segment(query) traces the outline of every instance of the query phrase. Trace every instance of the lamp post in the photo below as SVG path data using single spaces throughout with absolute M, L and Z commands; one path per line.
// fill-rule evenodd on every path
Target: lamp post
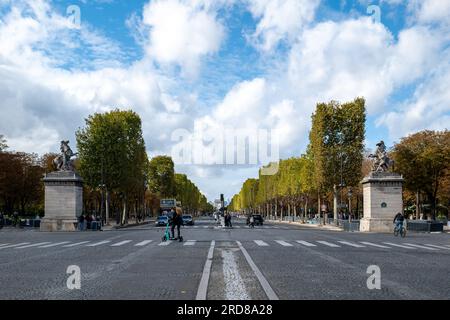
M 348 190 L 348 195 L 349 211 L 349 223 L 351 220 L 351 214 L 352 212 L 351 207 L 352 209 L 351 204 L 352 195 L 352 190 L 350 187 Z

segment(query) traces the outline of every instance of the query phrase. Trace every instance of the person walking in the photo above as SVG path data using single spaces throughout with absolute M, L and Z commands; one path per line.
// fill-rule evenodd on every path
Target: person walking
M 180 228 L 183 222 L 182 219 L 182 212 L 181 208 L 177 207 L 175 212 L 174 213 L 172 221 L 172 225 L 171 229 L 172 235 L 172 239 L 177 239 L 181 242 L 182 240 L 182 238 L 180 234 Z M 177 229 L 177 238 L 175 238 L 174 234 L 175 232 L 175 226 Z
M 82 231 L 84 230 L 84 226 L 85 218 L 83 214 L 81 214 L 79 218 L 79 230 Z

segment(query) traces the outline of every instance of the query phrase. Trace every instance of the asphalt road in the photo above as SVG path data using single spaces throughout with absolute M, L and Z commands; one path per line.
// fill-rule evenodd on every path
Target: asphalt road
M 230 299 L 234 300 L 267 299 L 450 299 L 450 234 L 410 234 L 404 239 L 388 234 L 366 234 L 319 230 L 286 224 L 269 224 L 253 229 L 247 228 L 242 220 L 234 221 L 234 229 L 218 228 L 213 219 L 196 220 L 196 225 L 182 228 L 184 242 L 160 242 L 164 230 L 150 225 L 119 230 L 98 232 L 52 233 L 7 229 L 0 230 L 0 299 L 189 299 Z M 80 289 L 67 288 L 68 266 L 79 266 L 81 274 Z M 372 273 L 367 272 L 370 265 L 380 269 L 380 289 L 368 289 L 367 282 Z

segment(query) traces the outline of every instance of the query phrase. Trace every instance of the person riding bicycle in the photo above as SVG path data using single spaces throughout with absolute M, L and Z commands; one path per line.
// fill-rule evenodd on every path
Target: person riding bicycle
M 400 213 L 397 213 L 394 219 L 395 229 L 397 230 L 401 230 L 403 227 L 404 220 L 404 216 L 399 212 Z

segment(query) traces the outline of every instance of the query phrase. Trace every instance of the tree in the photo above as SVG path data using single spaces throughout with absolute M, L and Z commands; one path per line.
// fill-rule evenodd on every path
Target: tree
M 433 218 L 434 219 L 436 215 L 437 201 L 437 196 L 443 184 L 443 181 L 448 181 L 449 177 L 450 163 L 450 131 L 446 130 L 441 132 L 437 131 L 430 131 L 426 130 L 413 134 L 401 139 L 395 146 L 392 154 L 395 162 L 395 169 L 398 173 L 402 174 L 405 180 L 405 188 L 410 191 L 416 193 L 417 197 L 416 204 L 416 208 L 420 207 L 419 202 L 421 192 L 426 195 L 431 205 Z M 420 214 L 417 209 L 416 215 Z
M 148 168 L 148 182 L 149 190 L 154 193 L 163 198 L 174 197 L 176 193 L 175 186 L 175 179 L 174 164 L 172 158 L 168 156 L 158 156 L 151 159 Z
M 363 157 L 365 129 L 365 100 L 362 98 L 358 98 L 351 102 L 343 104 L 333 101 L 327 104 L 323 103 L 318 104 L 315 112 L 312 117 L 312 127 L 310 133 L 310 141 L 309 148 L 311 157 L 314 163 L 313 177 L 319 196 L 319 209 L 321 195 L 333 191 L 333 195 L 335 200 L 334 212 L 335 220 L 337 217 L 336 199 L 337 195 L 336 190 L 338 185 L 355 186 L 359 183 L 361 176 L 361 168 Z
M 110 112 L 91 115 L 85 120 L 86 127 L 78 130 L 76 134 L 80 165 L 79 170 L 87 185 L 93 189 L 106 188 L 106 223 L 109 219 L 109 191 L 117 192 L 121 198 L 123 210 L 120 221 L 124 224 L 127 214 L 127 202 L 133 193 L 144 192 L 145 177 L 148 163 L 144 140 L 142 136 L 141 119 L 134 111 L 115 110 Z
M 6 145 L 7 142 L 4 136 L 5 135 L 0 135 L 0 152 L 1 152 L 7 149 L 8 147 L 7 143 Z

